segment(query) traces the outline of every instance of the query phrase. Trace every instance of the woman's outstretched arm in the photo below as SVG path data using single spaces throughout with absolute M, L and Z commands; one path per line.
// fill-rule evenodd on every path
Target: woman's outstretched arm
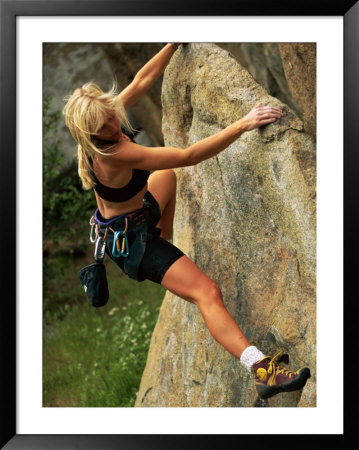
M 282 111 L 278 108 L 257 104 L 247 115 L 215 134 L 199 141 L 185 149 L 181 149 L 173 147 L 146 147 L 130 142 L 123 142 L 115 153 L 111 156 L 111 164 L 127 165 L 132 168 L 136 168 L 146 170 L 157 170 L 189 166 L 197 164 L 220 153 L 237 139 L 245 132 L 276 121 L 282 117 Z
M 125 109 L 129 108 L 138 98 L 146 92 L 163 73 L 172 56 L 176 50 L 178 44 L 169 44 L 164 47 L 153 57 L 138 71 L 133 80 L 119 95 L 119 97 L 124 105 Z

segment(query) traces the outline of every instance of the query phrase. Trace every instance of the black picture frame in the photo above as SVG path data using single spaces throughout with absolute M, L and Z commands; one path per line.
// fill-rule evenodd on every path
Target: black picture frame
M 16 204 L 16 16 L 105 16 L 110 15 L 131 16 L 342 16 L 344 20 L 344 270 L 344 294 L 348 294 L 344 312 L 345 326 L 344 357 L 349 373 L 357 350 L 350 344 L 354 341 L 355 301 L 357 294 L 352 285 L 356 278 L 356 247 L 358 224 L 356 217 L 357 197 L 355 192 L 357 187 L 359 115 L 358 111 L 359 83 L 359 6 L 356 0 L 336 2 L 312 1 L 292 2 L 259 0 L 255 2 L 249 1 L 193 2 L 186 0 L 89 0 L 85 2 L 78 0 L 0 0 L 0 90 L 1 94 L 0 101 L 0 191 L 2 195 L 3 213 L 6 219 L 1 221 L 2 250 L 1 279 L 2 292 L 1 331 L 2 335 L 1 366 L 2 377 L 1 404 L 3 418 L 1 425 L 1 448 L 14 449 L 68 449 L 72 448 L 95 449 L 190 449 L 198 447 L 216 448 L 226 446 L 251 445 L 271 441 L 279 443 L 277 435 L 170 435 L 166 434 L 156 435 L 18 435 L 16 429 L 16 256 L 15 226 L 17 217 Z M 345 421 L 344 434 L 326 436 L 339 448 L 344 448 L 344 439 L 350 440 L 356 415 L 348 414 Z M 289 448 L 309 443 L 309 449 L 321 435 L 296 435 L 294 444 L 293 435 L 285 437 L 285 443 Z M 350 407 L 350 387 L 355 389 L 355 381 L 347 376 L 343 379 L 346 387 L 345 404 L 346 409 Z M 335 354 L 332 361 L 327 361 L 328 369 L 335 385 Z

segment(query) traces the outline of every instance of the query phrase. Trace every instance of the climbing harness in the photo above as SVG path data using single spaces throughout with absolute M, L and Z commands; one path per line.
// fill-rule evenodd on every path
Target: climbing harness
M 131 278 L 138 280 L 143 276 L 139 273 L 139 268 L 143 258 L 146 248 L 147 241 L 160 234 L 161 230 L 150 225 L 148 221 L 150 210 L 149 206 L 147 206 L 132 212 L 117 216 L 107 221 L 103 219 L 98 209 L 94 213 L 89 222 L 90 226 L 90 243 L 95 244 L 94 255 L 95 263 L 85 267 L 80 272 L 80 279 L 91 305 L 96 307 L 105 305 L 108 300 L 108 290 L 105 265 L 103 263 L 106 252 L 116 263 L 120 262 L 122 270 Z
M 149 214 L 149 210 L 146 206 L 141 209 L 115 217 L 105 222 L 97 209 L 91 218 L 89 223 L 91 227 L 90 232 L 90 241 L 95 244 L 95 249 L 94 256 L 96 261 L 101 262 L 105 254 L 107 245 L 109 252 L 111 258 L 120 258 L 124 260 L 123 264 L 125 273 L 132 278 L 137 279 L 138 275 L 138 269 L 145 251 L 147 238 L 151 238 L 152 233 L 148 233 L 148 228 L 147 219 Z M 128 234 L 131 233 L 131 240 Z
M 91 243 L 95 243 L 95 250 L 94 254 L 95 260 L 99 262 L 103 260 L 105 254 L 106 244 L 106 239 L 109 229 L 114 235 L 112 249 L 112 255 L 115 257 L 122 257 L 127 258 L 129 255 L 129 246 L 127 233 L 128 227 L 128 216 L 125 217 L 125 227 L 123 230 L 117 231 L 108 226 L 105 229 L 103 237 L 100 233 L 99 228 L 99 224 L 95 222 L 95 218 L 93 215 L 90 220 L 90 224 L 91 228 L 90 233 L 90 239 Z

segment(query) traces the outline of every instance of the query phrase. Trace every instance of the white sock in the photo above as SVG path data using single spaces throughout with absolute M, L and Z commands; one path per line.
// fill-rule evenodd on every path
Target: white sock
M 257 347 L 253 346 L 248 346 L 243 352 L 240 357 L 240 362 L 246 367 L 248 371 L 251 371 L 251 366 L 257 362 L 258 361 L 264 358 L 266 355 L 263 354 Z

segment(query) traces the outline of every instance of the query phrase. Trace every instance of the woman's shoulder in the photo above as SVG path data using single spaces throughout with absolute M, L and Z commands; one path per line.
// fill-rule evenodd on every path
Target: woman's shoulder
M 131 146 L 134 145 L 131 140 L 123 139 L 120 138 L 119 141 L 110 146 L 105 149 L 101 149 L 101 154 L 97 154 L 96 158 L 100 165 L 107 166 L 115 168 L 122 168 L 127 159 L 126 155 L 129 155 L 131 152 Z
M 133 168 L 126 164 L 121 163 L 117 158 L 116 160 L 116 155 L 112 155 L 106 156 L 96 155 L 93 160 L 93 169 L 96 177 L 101 181 L 105 182 L 105 184 L 109 182 L 109 180 L 118 180 L 121 184 L 123 177 L 126 181 L 132 174 Z

